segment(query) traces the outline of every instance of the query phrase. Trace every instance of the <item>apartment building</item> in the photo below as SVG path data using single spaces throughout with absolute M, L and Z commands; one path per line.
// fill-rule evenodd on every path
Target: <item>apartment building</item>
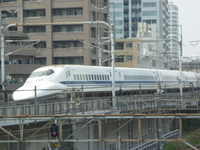
M 14 23 L 18 23 L 18 25 L 9 27 L 7 30 L 3 30 L 3 34 L 11 34 L 14 32 L 19 32 L 27 34 L 28 39 L 21 41 L 15 37 L 16 41 L 8 42 L 5 41 L 5 54 L 10 53 L 13 53 L 5 57 L 6 62 L 9 62 L 5 66 L 6 71 L 5 76 L 12 76 L 13 82 L 24 82 L 32 70 L 40 66 L 46 65 L 67 64 L 93 65 L 94 66 L 99 65 L 99 60 L 109 60 L 111 54 L 103 50 L 99 53 L 99 48 L 109 50 L 110 48 L 109 43 L 103 42 L 106 40 L 101 37 L 109 37 L 109 28 L 104 24 L 98 24 L 93 21 L 103 21 L 108 22 L 108 16 L 109 9 L 107 6 L 107 0 L 48 0 L 50 1 L 42 0 L 0 0 L 1 10 L 1 25 L 4 27 Z M 110 61 L 102 61 L 102 66 L 110 66 Z M 22 73 L 18 72 L 19 68 L 23 68 Z M 26 71 L 27 65 L 30 71 Z M 9 84 L 8 88 L 12 84 Z
M 138 68 L 140 68 L 140 40 L 138 39 L 118 39 L 117 41 L 116 39 L 115 54 L 115 66 L 120 67 Z

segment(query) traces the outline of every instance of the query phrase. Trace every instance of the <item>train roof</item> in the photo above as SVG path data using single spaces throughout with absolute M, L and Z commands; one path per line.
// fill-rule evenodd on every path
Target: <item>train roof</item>
M 43 66 L 39 68 L 49 68 L 53 67 L 58 68 L 62 67 L 60 68 L 64 67 L 62 68 L 69 67 L 82 67 L 97 68 L 113 68 L 110 66 L 96 66 L 82 65 L 77 65 L 63 64 L 57 64 L 59 65 L 55 65 Z M 150 71 L 158 71 L 158 70 L 163 72 L 167 71 L 174 72 L 178 72 L 176 71 L 180 72 L 179 70 L 167 70 L 153 69 L 138 68 L 134 68 L 120 67 L 114 67 L 117 69 L 124 69 L 131 70 L 129 69 L 141 70 L 146 71 L 144 70 L 148 71 L 152 70 Z M 186 72 L 187 71 L 183 71 L 181 72 Z M 197 74 L 199 74 L 198 72 Z

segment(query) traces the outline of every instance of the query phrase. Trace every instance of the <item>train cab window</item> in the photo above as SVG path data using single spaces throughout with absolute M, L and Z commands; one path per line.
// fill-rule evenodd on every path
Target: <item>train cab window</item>
M 55 72 L 51 69 L 47 70 L 44 74 L 46 76 L 53 74 Z

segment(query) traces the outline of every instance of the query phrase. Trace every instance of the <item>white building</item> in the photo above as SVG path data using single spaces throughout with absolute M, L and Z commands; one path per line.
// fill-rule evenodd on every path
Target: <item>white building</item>
M 110 0 L 110 3 L 113 4 L 110 8 L 110 21 L 115 24 L 115 29 L 116 39 L 137 38 L 142 40 L 140 52 L 141 50 L 141 68 L 148 68 L 165 69 L 169 69 L 168 62 L 166 53 L 168 49 L 167 44 L 168 40 L 164 40 L 168 38 L 168 0 Z M 145 51 L 150 51 L 147 53 L 143 52 L 143 48 L 147 50 Z M 149 49 L 150 45 L 154 45 L 153 48 Z M 158 59 L 158 54 L 161 59 Z M 145 43 L 144 40 L 148 40 Z M 153 65 L 149 65 L 150 62 Z
M 137 33 L 140 29 L 140 25 L 138 25 L 138 23 L 145 22 L 147 23 L 147 32 L 152 30 L 151 24 L 152 26 L 152 24 L 156 25 L 156 33 L 153 34 L 154 37 L 159 38 L 167 38 L 168 32 L 167 33 L 168 21 L 167 23 L 168 17 L 168 0 L 110 0 L 110 20 L 112 24 L 115 19 L 116 37 L 118 39 L 129 38 L 133 38 L 137 37 Z M 144 36 L 148 36 L 148 34 L 146 35 L 142 35 Z
M 169 5 L 169 21 L 168 19 L 169 25 L 169 38 L 172 39 L 180 41 L 179 40 L 179 25 L 178 8 L 177 6 L 172 3 L 174 2 L 170 2 Z M 179 48 L 180 48 L 177 42 L 173 41 L 170 41 L 168 47 L 169 45 L 170 51 L 171 49 L 170 54 L 173 56 L 178 57 L 179 55 Z

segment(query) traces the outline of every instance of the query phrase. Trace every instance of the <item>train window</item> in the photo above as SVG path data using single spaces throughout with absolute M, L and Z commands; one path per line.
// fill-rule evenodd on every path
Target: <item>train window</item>
M 102 80 L 104 80 L 104 75 L 102 75 Z
M 108 76 L 106 74 L 105 76 L 105 80 L 108 80 Z
M 91 80 L 91 75 L 89 73 L 88 77 L 90 77 L 87 79 Z
M 109 75 L 107 75 L 108 80 L 110 80 L 109 77 Z
M 77 80 L 79 80 L 79 75 L 77 73 Z
M 133 76 L 133 80 L 135 80 L 135 76 Z
M 99 75 L 97 75 L 97 80 L 99 80 Z
M 38 72 L 32 72 L 30 76 L 28 77 L 30 78 L 35 77 L 39 77 L 44 75 L 44 71 L 40 71 Z
M 94 80 L 96 80 L 96 75 L 94 75 Z
M 83 79 L 85 82 L 85 74 L 83 74 Z
M 45 76 L 53 74 L 55 72 L 51 69 L 47 70 L 44 74 Z
M 74 73 L 74 80 L 76 80 L 76 75 Z
M 82 74 L 78 75 L 80 76 L 80 80 L 82 80 Z
M 101 75 L 99 75 L 99 80 L 102 80 Z
M 86 73 L 86 79 L 88 82 L 88 75 Z

